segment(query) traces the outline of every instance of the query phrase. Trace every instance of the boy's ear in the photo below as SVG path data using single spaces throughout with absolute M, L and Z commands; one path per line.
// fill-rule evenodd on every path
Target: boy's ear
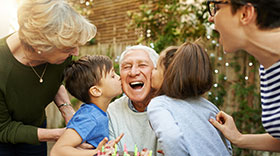
M 95 97 L 98 97 L 102 95 L 102 90 L 96 86 L 92 86 L 89 90 L 90 94 Z
M 256 18 L 256 14 L 255 10 L 256 11 L 254 7 L 251 3 L 247 3 L 249 4 L 243 6 L 241 10 L 240 19 L 241 23 L 245 25 L 246 25 L 252 22 L 255 22 Z

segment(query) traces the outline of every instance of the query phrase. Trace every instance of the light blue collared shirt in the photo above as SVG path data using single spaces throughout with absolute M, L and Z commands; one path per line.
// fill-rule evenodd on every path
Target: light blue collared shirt
M 140 112 L 137 110 L 136 109 L 133 105 L 131 100 L 129 98 L 128 100 L 128 107 L 134 112 Z M 147 110 L 147 106 L 145 109 L 145 113 Z

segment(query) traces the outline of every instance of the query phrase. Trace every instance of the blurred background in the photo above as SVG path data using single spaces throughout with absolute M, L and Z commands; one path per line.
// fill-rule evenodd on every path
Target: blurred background
M 85 46 L 80 47 L 80 55 L 76 59 L 85 54 L 100 54 L 109 56 L 114 62 L 116 70 L 118 72 L 118 61 L 120 53 L 129 45 L 142 44 L 152 47 L 159 53 L 168 46 L 182 44 L 183 42 L 199 40 L 204 46 L 211 59 L 212 63 L 213 73 L 215 82 L 211 90 L 204 95 L 208 99 L 216 105 L 222 110 L 232 115 L 236 122 L 238 129 L 243 133 L 265 133 L 261 123 L 261 107 L 259 91 L 259 78 L 258 71 L 259 65 L 254 58 L 243 51 L 229 54 L 224 53 L 222 47 L 218 41 L 218 34 L 213 30 L 214 25 L 208 22 L 208 13 L 205 1 L 199 0 L 99 0 L 67 0 L 79 13 L 88 18 L 92 23 L 96 25 L 98 31 L 96 37 L 88 42 Z M 0 18 L 1 22 L 0 29 L 0 38 L 18 30 L 17 20 L 16 16 L 17 7 L 22 0 L 0 0 Z M 64 127 L 65 125 L 59 112 L 53 103 L 46 108 L 49 128 Z M 234 146 L 234 156 L 280 156 L 279 153 L 268 152 L 240 149 Z M 82 102 L 72 97 L 71 102 L 77 110 Z M 53 141 L 48 143 L 50 149 L 53 145 Z

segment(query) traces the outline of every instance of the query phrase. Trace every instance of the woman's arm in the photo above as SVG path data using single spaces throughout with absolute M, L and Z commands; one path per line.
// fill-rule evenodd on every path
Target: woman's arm
M 64 132 L 65 132 L 66 128 L 60 128 L 52 129 L 38 128 L 37 132 L 38 138 L 38 139 L 40 142 L 51 141 L 57 141 Z
M 228 139 L 234 144 L 240 148 L 245 148 L 249 149 L 267 151 L 280 152 L 280 140 L 274 138 L 270 135 L 268 133 L 264 134 L 241 134 L 238 130 L 236 126 L 233 118 L 229 115 L 222 111 L 217 114 L 216 119 L 217 120 L 211 119 L 209 119 L 210 123 L 212 124 L 222 132 L 224 136 Z
M 65 88 L 63 85 L 61 85 L 54 99 L 55 104 L 56 104 L 60 111 L 64 119 L 66 124 L 67 124 L 74 114 L 75 112 L 72 106 L 71 105 L 67 90 Z

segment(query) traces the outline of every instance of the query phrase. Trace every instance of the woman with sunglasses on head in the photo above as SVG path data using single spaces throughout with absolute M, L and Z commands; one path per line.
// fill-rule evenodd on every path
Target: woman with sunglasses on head
M 46 120 L 45 107 L 53 100 L 58 107 L 67 124 L 74 113 L 73 109 L 70 105 L 70 101 L 67 92 L 62 84 L 63 76 L 62 74 L 64 69 L 71 61 L 72 55 L 78 56 L 78 46 L 83 45 L 96 34 L 96 27 L 75 11 L 63 0 L 23 0 L 18 10 L 18 15 L 19 31 L 5 37 L 0 40 L 0 118 L 0 155 L 17 155 L 26 156 L 35 155 L 42 156 L 47 155 L 47 150 L 46 141 L 54 141 L 58 139 L 65 130 L 64 128 L 56 129 L 46 129 Z
M 225 52 L 234 52 L 241 49 L 246 51 L 257 59 L 260 63 L 260 86 L 262 109 L 262 122 L 267 134 L 241 134 L 236 127 L 233 118 L 229 115 L 221 111 L 216 117 L 216 120 L 210 119 L 210 122 L 216 127 L 234 144 L 241 148 L 245 148 L 257 150 L 274 151 L 280 152 L 280 72 L 280 20 L 280 0 L 228 0 L 216 1 L 212 0 L 207 2 L 210 15 L 209 21 L 215 23 L 215 29 L 220 33 L 220 42 L 223 46 Z

